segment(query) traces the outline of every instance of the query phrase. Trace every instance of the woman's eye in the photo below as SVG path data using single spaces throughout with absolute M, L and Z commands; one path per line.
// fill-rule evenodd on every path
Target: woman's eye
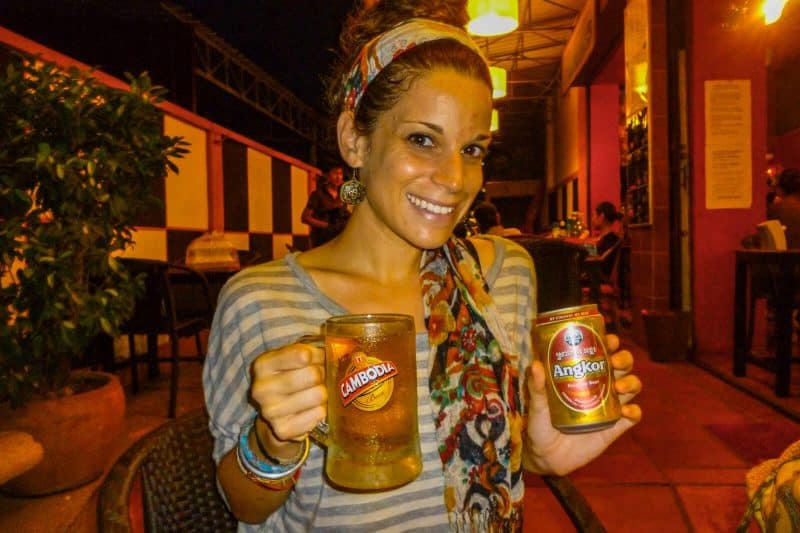
M 462 151 L 470 157 L 480 159 L 484 159 L 488 153 L 488 149 L 480 145 L 469 145 Z
M 421 147 L 433 147 L 434 143 L 432 139 L 428 136 L 423 134 L 411 134 L 408 138 L 409 142 L 416 146 Z

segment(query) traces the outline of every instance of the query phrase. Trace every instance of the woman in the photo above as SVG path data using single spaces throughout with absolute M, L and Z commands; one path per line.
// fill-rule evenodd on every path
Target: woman
M 461 243 L 451 238 L 453 228 L 466 213 L 482 184 L 482 163 L 490 143 L 491 85 L 487 64 L 463 28 L 466 22 L 465 1 L 420 1 L 384 1 L 369 9 L 357 8 L 345 23 L 341 39 L 342 57 L 328 93 L 337 117 L 337 135 L 342 159 L 358 174 L 343 186 L 342 196 L 357 204 L 345 231 L 323 246 L 243 271 L 228 283 L 221 296 L 210 338 L 204 378 L 220 486 L 232 509 L 246 531 L 363 530 L 521 530 L 523 483 L 520 466 L 534 472 L 566 473 L 590 461 L 641 418 L 639 407 L 625 404 L 621 421 L 603 432 L 568 436 L 555 430 L 550 422 L 541 363 L 531 364 L 531 326 L 535 311 L 534 277 L 529 255 L 518 245 L 489 235 L 473 239 L 490 291 L 485 293 L 479 268 Z M 431 393 L 418 398 L 423 471 L 416 480 L 399 489 L 373 494 L 341 493 L 322 479 L 323 450 L 308 442 L 307 435 L 327 414 L 322 350 L 295 342 L 301 335 L 319 333 L 319 325 L 331 314 L 392 312 L 413 315 L 417 331 L 418 387 Z M 618 376 L 617 389 L 625 403 L 641 389 L 640 381 L 630 373 L 632 354 L 621 350 L 611 357 Z M 287 475 L 276 481 L 257 479 L 237 462 L 237 448 L 243 446 Z M 483 411 L 465 407 L 491 404 L 495 433 L 475 443 L 485 453 L 466 456 L 456 447 L 475 437 Z M 489 370 L 483 394 L 463 385 L 466 356 L 479 371 Z M 455 310 L 433 304 L 455 286 L 472 297 L 455 299 L 463 306 Z M 480 329 L 480 346 L 501 344 L 502 353 L 479 350 L 465 341 Z M 469 318 L 460 328 L 438 329 L 450 315 Z M 299 475 L 293 469 L 308 454 Z M 610 348 L 617 350 L 618 339 L 610 337 Z M 450 407 L 442 398 L 455 398 Z
M 767 207 L 767 219 L 778 219 L 785 228 L 786 239 L 788 248 L 800 248 L 800 169 L 794 168 L 786 168 L 778 176 L 776 201 Z
M 623 216 L 611 202 L 605 201 L 598 204 L 595 208 L 595 215 L 592 220 L 593 237 L 596 239 L 597 255 L 601 255 L 619 241 L 620 237 L 614 229 L 615 221 L 622 220 Z
M 310 226 L 310 242 L 312 247 L 321 245 L 335 237 L 343 228 L 349 217 L 348 209 L 339 197 L 339 189 L 343 181 L 343 168 L 338 165 L 330 168 L 327 174 L 318 177 L 315 190 L 310 195 L 301 216 L 301 221 Z

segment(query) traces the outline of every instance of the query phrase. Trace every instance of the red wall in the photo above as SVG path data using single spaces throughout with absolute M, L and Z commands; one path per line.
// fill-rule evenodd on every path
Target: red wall
M 776 137 L 772 139 L 772 143 L 774 156 L 774 160 L 780 164 L 782 168 L 800 168 L 800 130 L 795 130 L 782 136 Z
M 592 218 L 594 206 L 603 201 L 609 201 L 618 208 L 620 203 L 620 163 L 618 123 L 619 119 L 619 87 L 615 85 L 591 85 L 590 90 L 591 121 L 590 136 L 591 153 L 590 158 L 590 180 L 591 186 L 589 204 L 587 208 L 587 221 Z
M 754 232 L 756 224 L 764 219 L 766 187 L 765 175 L 766 131 L 766 83 L 764 27 L 760 21 L 749 21 L 734 30 L 723 29 L 722 24 L 727 18 L 730 2 L 726 0 L 708 0 L 701 2 L 690 2 L 691 16 L 690 84 L 689 89 L 690 109 L 692 176 L 693 280 L 695 335 L 699 358 L 705 352 L 731 352 L 733 345 L 732 337 L 734 274 L 734 251 L 739 247 L 742 237 Z M 752 102 L 753 201 L 750 209 L 707 210 L 705 206 L 704 107 L 704 81 L 720 79 L 750 79 Z

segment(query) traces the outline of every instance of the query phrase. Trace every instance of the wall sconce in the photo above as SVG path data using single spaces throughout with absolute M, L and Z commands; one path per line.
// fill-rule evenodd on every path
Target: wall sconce
M 781 16 L 784 8 L 788 0 L 736 0 L 729 5 L 726 18 L 722 23 L 723 28 L 730 30 L 735 30 L 744 24 L 752 23 L 762 16 L 766 26 L 777 21 Z M 756 5 L 760 6 L 756 10 Z
M 492 109 L 491 115 L 490 132 L 494 132 L 499 130 L 499 115 L 497 110 L 496 109 Z
M 512 32 L 518 27 L 518 0 L 469 0 L 467 8 L 470 19 L 467 25 L 467 31 L 472 34 L 485 37 L 501 35 Z
M 764 16 L 764 22 L 768 25 L 777 21 L 781 16 L 783 10 L 788 0 L 765 0 L 761 8 L 761 10 Z
M 492 97 L 494 99 L 502 98 L 506 96 L 507 92 L 507 72 L 503 67 L 490 66 L 490 74 L 493 88 Z
M 632 89 L 640 98 L 643 102 L 647 103 L 648 89 L 648 62 L 634 64 L 633 71 Z

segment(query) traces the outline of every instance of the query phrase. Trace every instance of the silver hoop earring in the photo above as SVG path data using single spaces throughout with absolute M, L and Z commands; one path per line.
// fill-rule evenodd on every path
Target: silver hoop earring
M 342 184 L 339 191 L 339 195 L 341 199 L 345 204 L 353 206 L 357 205 L 362 202 L 366 194 L 366 187 L 359 179 L 358 169 L 354 168 L 350 179 Z

